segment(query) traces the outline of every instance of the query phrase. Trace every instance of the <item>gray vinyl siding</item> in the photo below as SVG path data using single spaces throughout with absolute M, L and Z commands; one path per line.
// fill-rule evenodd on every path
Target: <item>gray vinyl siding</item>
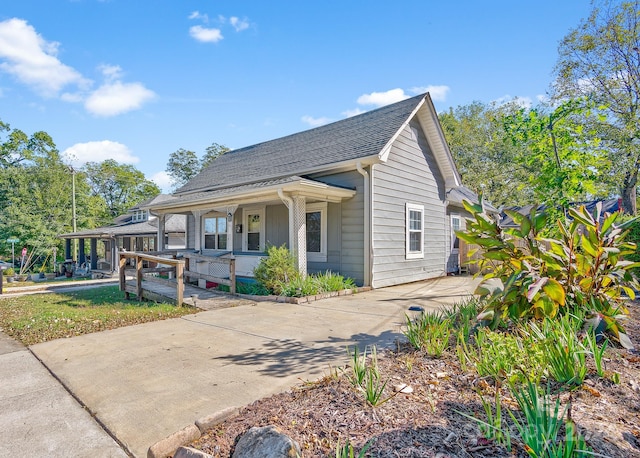
M 284 204 L 280 205 L 275 205 L 267 206 L 265 212 L 265 242 L 266 246 L 273 245 L 278 247 L 284 244 L 289 248 L 288 239 L 288 210 Z
M 421 280 L 444 275 L 450 247 L 449 228 L 449 218 L 446 214 L 444 180 L 439 170 L 435 159 L 417 121 L 413 121 L 414 131 L 418 133 L 417 142 L 409 125 L 404 129 L 392 146 L 387 162 L 375 165 L 373 169 L 373 273 L 372 286 L 381 287 Z M 406 259 L 406 203 L 423 205 L 424 259 Z
M 330 270 L 337 272 L 346 277 L 353 278 L 358 285 L 362 285 L 364 281 L 364 182 L 363 177 L 356 171 L 335 174 L 311 178 L 332 185 L 356 189 L 357 193 L 353 198 L 344 200 L 339 204 L 328 204 L 327 245 L 327 263 L 309 263 L 310 271 L 315 272 Z
M 195 218 L 193 214 L 188 214 L 186 220 L 186 249 L 195 249 Z

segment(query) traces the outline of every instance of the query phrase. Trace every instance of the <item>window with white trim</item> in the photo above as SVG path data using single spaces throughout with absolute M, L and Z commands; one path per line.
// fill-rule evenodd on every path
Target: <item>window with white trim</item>
M 265 227 L 264 208 L 257 209 L 243 209 L 243 224 L 244 228 L 243 233 L 243 251 L 249 251 L 260 252 L 264 251 Z
M 327 262 L 327 202 L 306 204 L 306 243 L 307 259 L 310 261 L 323 262 Z
M 146 210 L 135 210 L 132 217 L 132 221 L 147 221 L 148 217 L 148 214 Z
M 204 249 L 221 250 L 227 250 L 227 220 L 226 216 L 213 216 L 204 218 Z
M 424 257 L 424 206 L 414 204 L 406 203 L 406 259 L 416 259 Z

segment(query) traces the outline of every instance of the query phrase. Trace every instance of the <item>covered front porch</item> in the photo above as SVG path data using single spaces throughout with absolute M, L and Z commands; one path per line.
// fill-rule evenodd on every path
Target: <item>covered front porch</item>
M 355 197 L 356 189 L 337 186 L 301 177 L 291 177 L 283 179 L 194 194 L 187 197 L 174 196 L 171 200 L 149 207 L 149 211 L 158 218 L 158 240 L 164 238 L 164 221 L 171 215 L 179 214 L 187 216 L 186 249 L 183 253 L 194 253 L 199 255 L 195 265 L 191 265 L 190 270 L 202 275 L 197 284 L 204 288 L 215 286 L 205 276 L 225 278 L 229 275 L 226 259 L 234 259 L 236 278 L 253 277 L 253 270 L 266 254 L 266 248 L 271 245 L 277 246 L 286 245 L 294 256 L 298 270 L 305 276 L 309 271 L 340 270 L 339 249 L 331 249 L 340 235 L 341 203 Z

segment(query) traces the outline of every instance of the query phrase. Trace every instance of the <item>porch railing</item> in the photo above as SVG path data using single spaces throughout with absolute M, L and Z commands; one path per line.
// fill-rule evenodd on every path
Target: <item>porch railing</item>
M 168 286 L 176 289 L 176 305 L 183 305 L 185 283 L 195 279 L 200 279 L 228 286 L 231 294 L 236 294 L 235 259 L 230 258 L 203 256 L 198 254 L 181 252 L 182 259 L 175 259 L 176 253 L 172 252 L 157 252 L 153 254 L 137 252 L 119 252 L 119 274 L 120 290 L 125 292 L 127 299 L 132 292 L 139 299 L 157 296 L 153 291 L 153 285 Z M 207 263 L 206 273 L 199 271 L 197 265 Z M 136 277 L 134 284 L 126 283 L 127 275 Z M 169 278 L 149 275 L 167 273 Z M 147 289 L 143 288 L 143 280 L 151 283 Z M 133 266 L 127 266 L 127 260 L 133 260 Z M 157 256 L 157 254 L 168 255 L 172 257 Z M 144 266 L 145 262 L 149 263 L 147 267 Z
M 135 294 L 139 300 L 146 296 L 143 286 L 143 279 L 156 284 L 168 286 L 176 289 L 176 305 L 183 305 L 184 293 L 184 277 L 185 261 L 180 259 L 173 259 L 136 252 L 119 252 L 119 278 L 120 290 L 125 292 L 127 299 L 131 293 Z M 167 279 L 155 276 L 144 275 L 150 273 L 166 273 L 174 278 Z M 128 284 L 126 280 L 127 273 L 132 276 L 135 275 L 135 287 Z M 144 261 L 163 266 L 157 267 L 144 267 Z M 127 269 L 127 259 L 133 260 L 133 267 Z
M 206 256 L 193 253 L 184 253 L 183 256 L 185 260 L 185 270 L 184 275 L 188 283 L 192 279 L 201 279 L 211 282 L 228 286 L 231 294 L 236 294 L 236 285 L 235 258 L 230 258 Z M 197 267 L 198 264 L 207 265 L 206 273 L 201 272 Z

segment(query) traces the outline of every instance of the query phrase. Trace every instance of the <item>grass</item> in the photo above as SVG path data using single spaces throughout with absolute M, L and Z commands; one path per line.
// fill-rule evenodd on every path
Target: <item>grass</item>
M 0 298 L 0 326 L 4 332 L 26 345 L 30 345 L 60 338 L 70 337 L 147 322 L 160 320 L 195 313 L 195 309 L 191 307 L 179 307 L 166 303 L 143 302 L 125 299 L 124 295 L 117 286 L 107 286 L 60 294 L 56 293 L 29 295 L 7 298 Z

